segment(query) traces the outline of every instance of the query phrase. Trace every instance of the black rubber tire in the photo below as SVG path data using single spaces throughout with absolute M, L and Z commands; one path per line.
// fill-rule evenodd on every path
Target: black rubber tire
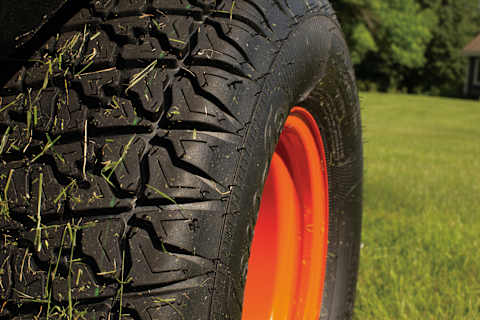
M 268 0 L 223 1 L 181 0 L 101 0 L 88 2 L 62 26 L 45 25 L 50 35 L 29 61 L 1 88 L 0 133 L 1 242 L 0 247 L 0 319 L 47 319 L 88 319 L 240 319 L 250 246 L 263 187 L 272 155 L 288 112 L 296 104 L 308 109 L 317 121 L 326 146 L 330 197 L 329 249 L 321 320 L 351 318 L 358 265 L 361 219 L 362 155 L 360 112 L 352 67 L 338 22 L 327 0 L 286 1 Z

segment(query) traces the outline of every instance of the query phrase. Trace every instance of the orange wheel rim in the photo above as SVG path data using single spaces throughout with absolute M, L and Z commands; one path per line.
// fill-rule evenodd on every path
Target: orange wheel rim
M 312 115 L 306 110 L 300 107 L 294 107 L 287 119 L 274 154 L 264 189 L 258 218 L 253 239 L 243 305 L 243 320 L 318 319 L 320 315 L 328 244 L 328 179 L 324 148 L 319 129 Z

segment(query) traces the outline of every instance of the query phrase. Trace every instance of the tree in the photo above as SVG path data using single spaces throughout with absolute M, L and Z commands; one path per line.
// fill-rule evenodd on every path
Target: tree
M 382 90 L 394 89 L 415 92 L 419 91 L 445 95 L 458 95 L 462 86 L 466 60 L 460 54 L 461 49 L 479 30 L 479 15 L 478 4 L 469 0 L 338 0 L 333 3 L 343 27 L 352 52 L 352 59 L 356 67 L 359 80 L 364 83 L 374 83 Z
M 425 62 L 424 53 L 428 44 L 432 37 L 431 29 L 436 25 L 436 17 L 431 9 L 424 9 L 414 0 L 341 0 L 335 2 L 339 18 L 345 26 L 345 32 L 352 48 L 352 57 L 355 64 L 361 63 L 368 53 L 375 53 L 383 62 L 393 66 L 398 65 L 412 68 L 422 66 Z
M 457 96 L 461 94 L 464 81 L 464 76 L 468 61 L 466 58 L 461 56 L 461 50 L 474 36 L 480 32 L 480 13 L 478 1 L 466 0 L 418 0 L 422 8 L 434 11 L 438 19 L 436 27 L 432 29 L 433 38 L 428 45 L 425 55 L 427 62 L 423 67 L 413 71 L 406 79 L 409 81 L 422 82 L 417 85 L 417 89 L 437 95 Z

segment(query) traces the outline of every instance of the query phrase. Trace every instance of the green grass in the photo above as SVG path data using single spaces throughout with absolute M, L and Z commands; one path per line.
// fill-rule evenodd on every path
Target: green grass
M 355 314 L 355 319 L 480 319 L 480 102 L 416 96 L 369 93 L 361 93 L 365 147 L 364 213 L 360 269 Z

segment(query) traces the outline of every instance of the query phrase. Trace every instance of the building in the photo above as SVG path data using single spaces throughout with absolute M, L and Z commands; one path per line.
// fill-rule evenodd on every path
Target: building
M 469 64 L 467 70 L 464 92 L 465 96 L 473 98 L 480 98 L 480 34 L 479 34 L 463 49 L 462 54 L 469 58 Z

